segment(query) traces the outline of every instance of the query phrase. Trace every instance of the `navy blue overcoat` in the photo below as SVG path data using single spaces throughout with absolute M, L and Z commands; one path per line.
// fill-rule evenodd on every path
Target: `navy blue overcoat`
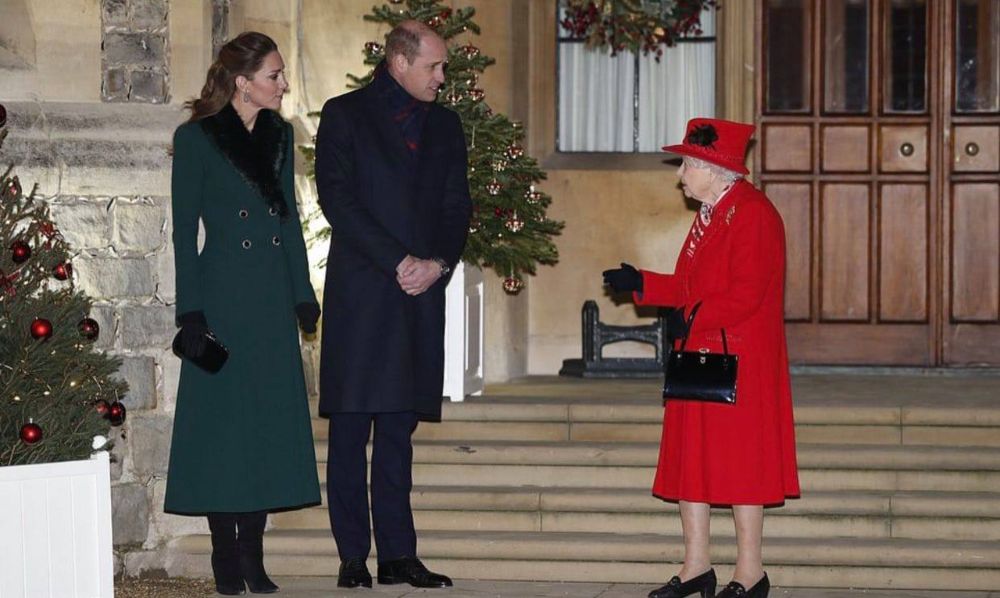
M 332 229 L 324 293 L 319 414 L 324 415 L 341 412 L 384 412 L 415 411 L 422 420 L 439 421 L 441 411 L 444 353 L 444 290 L 448 279 L 442 278 L 424 293 L 413 298 L 401 290 L 396 280 L 396 267 L 408 254 L 420 258 L 441 258 L 454 269 L 465 246 L 471 213 L 465 136 L 457 113 L 435 103 L 429 108 L 416 154 L 410 150 L 375 88 L 371 85 L 329 100 L 323 108 L 316 144 L 316 176 L 320 205 Z

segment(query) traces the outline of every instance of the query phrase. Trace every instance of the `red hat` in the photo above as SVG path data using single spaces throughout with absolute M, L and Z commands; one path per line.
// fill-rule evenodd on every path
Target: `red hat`
M 753 125 L 718 119 L 704 118 L 693 118 L 688 123 L 685 138 L 682 144 L 662 147 L 663 151 L 699 159 L 745 175 L 750 173 L 744 163 L 744 159 L 748 143 L 755 129 Z

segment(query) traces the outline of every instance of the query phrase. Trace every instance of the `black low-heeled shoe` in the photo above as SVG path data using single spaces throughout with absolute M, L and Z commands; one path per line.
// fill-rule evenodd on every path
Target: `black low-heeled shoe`
M 354 559 L 347 559 L 341 563 L 338 576 L 337 586 L 343 588 L 355 588 L 359 587 L 372 588 L 372 577 L 368 569 L 364 558 L 358 558 Z
M 765 571 L 764 576 L 748 590 L 741 584 L 735 581 L 731 581 L 715 598 L 767 598 L 770 587 L 768 576 Z
M 713 568 L 704 573 L 683 583 L 679 576 L 674 576 L 665 585 L 648 593 L 648 598 L 682 598 L 700 593 L 701 598 L 714 598 L 717 581 L 716 573 Z

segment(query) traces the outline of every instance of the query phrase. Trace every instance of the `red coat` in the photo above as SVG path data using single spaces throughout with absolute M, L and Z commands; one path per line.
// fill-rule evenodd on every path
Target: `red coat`
M 739 355 L 736 405 L 671 400 L 666 403 L 659 460 L 652 492 L 663 499 L 718 504 L 779 504 L 799 494 L 790 385 L 783 315 L 785 263 L 785 238 L 781 217 L 764 194 L 745 181 L 740 181 L 714 206 L 711 221 L 696 244 L 693 226 L 678 257 L 674 275 L 643 271 L 644 293 L 634 295 L 637 305 L 685 306 L 687 314 L 696 302 L 702 301 L 685 349 L 722 352 L 720 328 L 725 328 L 730 353 Z

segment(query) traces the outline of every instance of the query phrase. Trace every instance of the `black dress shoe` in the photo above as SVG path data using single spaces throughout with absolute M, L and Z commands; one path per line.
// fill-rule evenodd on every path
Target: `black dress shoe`
M 701 598 L 714 598 L 717 584 L 717 578 L 713 568 L 702 574 L 685 582 L 681 581 L 680 577 L 674 576 L 663 586 L 649 593 L 647 598 L 682 598 L 700 593 Z
M 406 583 L 418 588 L 444 588 L 453 586 L 451 579 L 446 576 L 430 572 L 416 557 L 407 557 L 378 564 L 378 583 L 388 585 Z
M 337 586 L 343 588 L 372 587 L 372 577 L 367 568 L 365 559 L 360 558 L 344 560 L 340 565 Z
M 732 580 L 715 598 L 767 598 L 770 587 L 769 581 L 766 572 L 763 577 L 752 587 L 748 591 L 741 583 Z

